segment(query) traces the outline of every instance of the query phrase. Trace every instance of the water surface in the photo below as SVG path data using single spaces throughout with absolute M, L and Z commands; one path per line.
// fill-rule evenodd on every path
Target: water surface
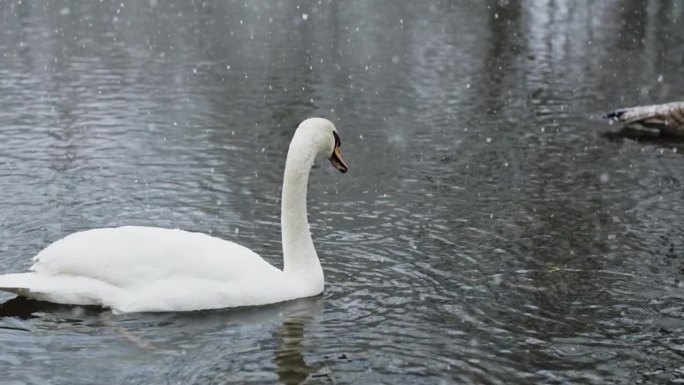
M 0 3 L 0 252 L 0 274 L 25 270 L 38 250 L 73 231 L 126 224 L 175 227 L 208 233 L 246 245 L 280 267 L 279 195 L 286 150 L 297 123 L 308 116 L 325 116 L 337 123 L 350 172 L 342 176 L 322 159 L 312 171 L 308 208 L 315 242 L 325 270 L 327 287 L 323 296 L 268 307 L 191 313 L 112 315 L 101 310 L 57 306 L 36 309 L 32 316 L 0 318 L 0 369 L 7 384 L 153 384 L 272 383 L 399 384 L 660 383 L 684 381 L 684 240 L 679 223 L 684 213 L 682 144 L 605 138 L 600 133 L 616 129 L 601 121 L 600 114 L 615 107 L 683 99 L 684 8 L 678 1 L 428 1 L 214 1 L 86 2 L 12 0 Z

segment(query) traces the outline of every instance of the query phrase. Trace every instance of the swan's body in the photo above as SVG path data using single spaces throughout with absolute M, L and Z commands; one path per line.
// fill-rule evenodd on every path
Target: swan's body
M 99 305 L 112 308 L 120 312 L 147 311 L 193 310 L 262 304 L 318 294 L 323 288 L 322 277 L 296 279 L 269 264 L 254 252 L 238 244 L 199 233 L 151 227 L 130 227 L 89 230 L 72 234 L 51 244 L 37 255 L 29 273 L 2 275 L 0 281 L 5 290 L 36 299 L 64 304 Z
M 95 305 L 111 308 L 118 312 L 161 311 L 184 311 L 268 304 L 320 294 L 324 286 L 323 272 L 310 235 L 306 209 L 306 193 L 309 172 L 314 159 L 319 152 L 326 153 L 337 168 L 346 173 L 347 167 L 339 154 L 339 140 L 334 125 L 325 119 L 313 118 L 301 123 L 290 145 L 284 175 L 281 221 L 283 236 L 284 270 L 277 269 L 251 250 L 238 244 L 203 234 L 162 228 L 132 226 L 89 230 L 72 234 L 51 244 L 34 257 L 34 264 L 27 273 L 0 275 L 0 289 L 34 299 L 64 304 Z
M 684 137 L 684 102 L 674 102 L 670 103 L 626 108 L 616 110 L 604 116 L 610 120 L 620 122 L 624 127 L 637 128 L 644 128 L 649 131 L 658 136 L 669 136 Z

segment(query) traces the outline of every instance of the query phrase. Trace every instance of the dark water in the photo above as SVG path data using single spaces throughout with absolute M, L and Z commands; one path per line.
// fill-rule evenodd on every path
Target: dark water
M 680 1 L 317 1 L 153 1 L 97 2 L 0 0 L 0 273 L 24 271 L 37 251 L 75 230 L 130 224 L 176 227 L 209 233 L 247 245 L 280 267 L 279 192 L 287 144 L 298 122 L 309 116 L 326 116 L 337 123 L 351 171 L 342 176 L 322 160 L 311 176 L 309 214 L 328 283 L 322 297 L 262 308 L 192 313 L 110 315 L 99 310 L 64 307 L 39 308 L 32 318 L 0 318 L 0 384 L 194 384 L 257 383 L 375 384 L 684 383 L 684 234 L 679 223 L 684 214 L 684 145 L 607 139 L 599 133 L 615 129 L 599 119 L 601 113 L 616 107 L 684 99 L 684 7 Z

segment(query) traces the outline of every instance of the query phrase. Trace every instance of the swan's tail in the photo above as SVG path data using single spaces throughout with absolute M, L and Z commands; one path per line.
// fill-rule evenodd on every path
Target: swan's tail
M 111 291 L 111 287 L 108 285 L 89 278 L 81 277 L 75 277 L 67 275 L 52 275 L 54 276 L 43 275 L 33 272 L 24 273 L 0 275 L 0 291 L 12 293 L 32 299 L 62 304 L 87 305 L 91 305 L 102 306 L 101 299 L 103 293 Z
M 31 297 L 30 283 L 36 273 L 21 273 L 19 274 L 12 274 L 0 275 L 0 291 L 3 291 L 27 297 Z

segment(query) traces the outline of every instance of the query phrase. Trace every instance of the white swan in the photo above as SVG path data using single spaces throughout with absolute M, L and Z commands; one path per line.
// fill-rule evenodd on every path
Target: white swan
M 111 308 L 117 313 L 151 311 L 187 311 L 268 304 L 320 294 L 324 287 L 324 276 L 309 230 L 306 202 L 308 176 L 315 157 L 320 153 L 326 155 L 337 169 L 344 173 L 348 168 L 340 153 L 340 141 L 333 123 L 323 118 L 309 118 L 299 125 L 290 144 L 285 167 L 282 191 L 281 222 L 284 269 L 280 270 L 268 263 L 254 252 L 238 244 L 203 234 L 171 229 L 132 226 L 89 230 L 72 234 L 51 244 L 34 257 L 34 264 L 27 273 L 0 275 L 0 290 L 39 300 L 63 304 L 96 305 Z

